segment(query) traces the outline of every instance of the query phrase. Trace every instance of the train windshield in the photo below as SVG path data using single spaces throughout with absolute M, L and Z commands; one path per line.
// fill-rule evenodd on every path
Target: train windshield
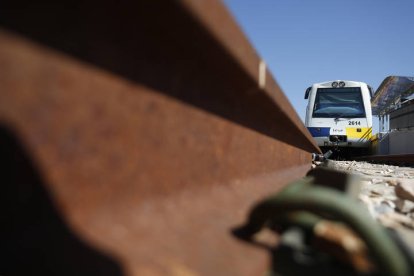
M 321 88 L 317 89 L 314 107 L 313 112 L 313 117 L 320 118 L 328 118 L 332 117 L 337 118 L 352 118 L 365 117 L 365 111 L 361 93 L 361 87 L 345 87 L 343 88 Z

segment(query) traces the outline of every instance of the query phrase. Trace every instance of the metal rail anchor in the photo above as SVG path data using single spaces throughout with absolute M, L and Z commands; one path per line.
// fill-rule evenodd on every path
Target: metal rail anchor
M 281 192 L 266 199 L 254 207 L 249 216 L 248 223 L 235 231 L 237 236 L 246 240 L 251 240 L 253 235 L 257 233 L 270 222 L 279 220 L 279 222 L 285 220 L 285 223 L 295 224 L 303 227 L 304 226 L 314 225 L 317 220 L 322 217 L 332 219 L 343 222 L 358 234 L 366 244 L 370 253 L 378 268 L 381 274 L 388 275 L 410 275 L 409 263 L 404 254 L 387 233 L 384 228 L 373 220 L 367 211 L 356 202 L 342 193 L 331 188 L 323 187 L 314 182 L 316 178 L 308 176 L 296 182 L 291 184 Z M 309 214 L 313 214 L 313 221 L 299 218 L 312 218 Z
M 318 161 L 323 162 L 329 159 L 329 157 L 333 154 L 332 150 L 329 150 L 323 154 L 313 153 L 312 154 L 312 161 Z

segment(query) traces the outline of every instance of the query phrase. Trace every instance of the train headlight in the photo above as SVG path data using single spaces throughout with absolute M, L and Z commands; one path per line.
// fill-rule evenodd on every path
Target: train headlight
M 338 85 L 338 82 L 334 81 L 333 83 L 332 81 L 332 87 L 334 88 L 338 87 L 339 83 Z
M 345 86 L 345 82 L 341 81 L 339 83 L 339 87 L 344 87 Z

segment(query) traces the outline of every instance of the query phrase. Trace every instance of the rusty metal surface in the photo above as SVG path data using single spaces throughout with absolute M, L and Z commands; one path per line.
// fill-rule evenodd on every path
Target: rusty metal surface
M 23 1 L 2 1 L 0 5 L 0 119 L 3 136 L 13 137 L 14 143 L 21 145 L 38 177 L 33 182 L 32 172 L 23 182 L 14 177 L 9 184 L 20 187 L 15 202 L 25 193 L 29 198 L 32 185 L 47 191 L 38 200 L 50 200 L 49 208 L 67 227 L 68 232 L 100 254 L 104 254 L 117 269 L 105 269 L 105 261 L 91 261 L 105 275 L 251 275 L 266 271 L 267 253 L 242 243 L 231 235 L 231 229 L 241 223 L 252 204 L 268 193 L 276 191 L 290 181 L 303 176 L 310 167 L 311 153 L 319 150 L 268 71 L 260 76 L 260 60 L 224 7 L 218 1 L 146 1 L 115 4 L 107 2 L 42 2 L 33 7 Z M 44 236 L 28 231 L 26 243 L 17 247 L 26 258 L 20 261 L 24 264 L 37 253 L 46 258 L 73 251 L 49 246 L 53 242 Z M 5 224 L 14 227 L 33 228 L 25 218 L 12 210 Z M 39 236 L 47 250 L 25 252 Z M 90 253 L 74 254 L 64 257 L 79 261 Z M 34 264 L 34 269 L 44 273 L 48 265 Z M 18 161 L 11 171 L 25 173 Z M 64 275 L 64 266 L 53 268 L 57 274 Z M 14 233 L 11 241 L 21 237 Z

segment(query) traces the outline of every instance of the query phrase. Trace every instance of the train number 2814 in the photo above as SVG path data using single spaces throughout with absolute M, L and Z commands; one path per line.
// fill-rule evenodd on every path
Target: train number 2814
M 361 125 L 361 122 L 359 121 L 348 121 L 348 125 Z

